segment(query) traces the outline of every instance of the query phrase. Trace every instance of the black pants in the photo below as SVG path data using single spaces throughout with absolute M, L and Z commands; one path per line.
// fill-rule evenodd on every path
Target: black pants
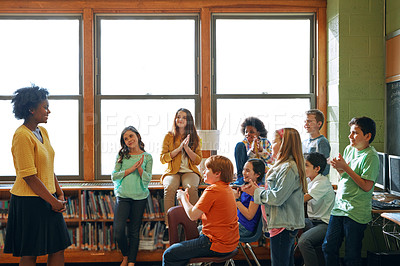
M 123 198 L 117 197 L 117 203 L 115 208 L 114 225 L 114 229 L 115 235 L 118 245 L 122 252 L 123 256 L 128 256 L 128 262 L 132 262 L 135 263 L 139 245 L 139 233 L 142 220 L 143 213 L 146 205 L 146 199 L 140 200 L 135 200 L 127 198 Z M 126 227 L 128 217 L 130 221 L 128 224 L 128 235 L 126 235 Z

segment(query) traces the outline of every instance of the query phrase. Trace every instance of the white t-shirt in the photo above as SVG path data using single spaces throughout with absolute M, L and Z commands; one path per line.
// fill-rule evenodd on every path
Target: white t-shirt
M 335 195 L 334 191 L 331 184 L 329 180 L 326 176 L 320 174 L 315 177 L 312 181 L 307 177 L 308 187 L 308 194 L 313 198 L 307 202 L 307 211 L 309 219 L 319 219 L 328 224 L 329 222 L 331 211 L 334 205 Z

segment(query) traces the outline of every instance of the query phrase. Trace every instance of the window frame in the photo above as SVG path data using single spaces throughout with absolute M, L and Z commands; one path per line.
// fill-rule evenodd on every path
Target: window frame
M 71 13 L 55 14 L 47 13 L 49 14 L 33 13 L 35 14 L 0 14 L 0 20 L 66 20 L 70 19 L 71 20 L 77 19 L 79 24 L 78 28 L 79 40 L 79 60 L 78 64 L 79 74 L 78 95 L 53 95 L 49 94 L 48 99 L 50 100 L 78 100 L 78 139 L 79 147 L 82 147 L 83 143 L 83 130 L 84 126 L 83 115 L 83 15 Z M 78 148 L 78 168 L 79 175 L 61 175 L 56 173 L 58 180 L 63 181 L 84 180 L 84 166 L 83 162 L 84 152 L 82 148 Z M 16 176 L 0 176 L 3 181 L 14 181 Z M 11 102 L 13 95 L 0 95 L 0 100 L 7 100 Z
M 148 100 L 171 99 L 192 99 L 195 103 L 194 117 L 197 129 L 201 127 L 201 107 L 200 84 L 201 77 L 200 72 L 201 68 L 200 63 L 200 15 L 197 13 L 187 13 L 183 14 L 179 13 L 175 13 L 165 14 L 159 13 L 157 14 L 95 14 L 95 21 L 94 29 L 95 35 L 95 74 L 94 72 L 95 79 L 95 117 L 98 117 L 98 121 L 95 125 L 95 132 L 100 132 L 94 136 L 95 149 L 95 180 L 102 180 L 109 179 L 109 175 L 103 175 L 101 171 L 101 100 Z M 170 95 L 166 94 L 152 95 L 102 95 L 101 90 L 101 20 L 108 19 L 130 20 L 134 19 L 155 20 L 182 19 L 193 19 L 195 23 L 195 27 L 194 31 L 195 35 L 194 60 L 195 89 L 194 94 L 178 94 Z M 156 173 L 152 175 L 158 178 L 163 173 Z
M 317 80 L 316 63 L 316 27 L 317 29 L 316 20 L 316 13 L 306 12 L 304 13 L 215 13 L 211 14 L 211 108 L 212 118 L 211 129 L 217 129 L 217 100 L 220 99 L 297 99 L 310 99 L 310 108 L 315 108 L 317 100 L 316 87 Z M 218 94 L 216 86 L 216 68 L 217 64 L 216 59 L 216 20 L 219 19 L 296 19 L 310 19 L 310 92 L 302 94 L 264 94 L 260 93 L 248 94 Z

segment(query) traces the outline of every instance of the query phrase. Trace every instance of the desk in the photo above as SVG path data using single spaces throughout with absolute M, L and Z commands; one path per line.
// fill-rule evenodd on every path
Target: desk
M 399 248 L 400 233 L 398 230 L 398 226 L 400 226 L 400 213 L 396 212 L 397 213 L 391 212 L 383 212 L 385 213 L 381 213 L 381 217 L 384 218 L 382 229 L 382 234 L 383 232 L 385 242 L 388 249 L 391 250 L 390 243 L 388 236 L 393 237 L 395 240 L 396 246 L 398 250 Z

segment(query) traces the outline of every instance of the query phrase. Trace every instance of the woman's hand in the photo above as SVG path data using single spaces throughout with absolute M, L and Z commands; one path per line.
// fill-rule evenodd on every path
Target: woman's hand
M 55 200 L 51 202 L 51 206 L 53 211 L 61 213 L 62 212 L 66 210 L 66 203 L 68 203 L 64 200 L 56 199 Z
M 241 187 L 241 191 L 245 192 L 250 195 L 253 196 L 254 196 L 254 192 L 257 187 L 258 189 L 258 186 L 254 181 L 250 179 L 248 184 L 246 184 Z

